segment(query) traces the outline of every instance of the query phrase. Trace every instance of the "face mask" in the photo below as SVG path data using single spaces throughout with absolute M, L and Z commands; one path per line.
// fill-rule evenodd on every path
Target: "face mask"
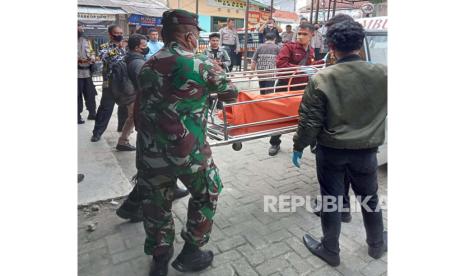
M 147 55 L 149 53 L 149 49 L 147 46 L 146 48 L 142 48 L 142 52 L 140 52 L 144 55 Z
M 193 48 L 192 50 L 195 54 L 196 53 L 198 49 L 198 45 L 197 38 L 192 32 L 190 32 L 186 34 L 186 39 L 189 41 L 195 41 L 195 42 L 191 44 L 193 44 Z M 192 40 L 192 36 L 194 39 L 196 40 Z
M 78 32 L 78 38 L 82 36 L 83 36 L 83 32 L 79 31 Z
M 123 36 L 121 35 L 114 36 L 112 35 L 114 41 L 119 42 L 121 42 L 123 40 Z

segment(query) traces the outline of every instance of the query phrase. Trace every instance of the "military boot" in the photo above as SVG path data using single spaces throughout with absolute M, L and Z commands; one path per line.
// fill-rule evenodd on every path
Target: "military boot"
M 174 200 L 176 200 L 184 197 L 188 195 L 189 193 L 190 192 L 186 189 L 184 189 L 180 188 L 176 183 L 176 187 L 174 191 Z
M 167 253 L 159 256 L 154 256 L 152 262 L 151 268 L 149 274 L 149 276 L 164 276 L 168 275 L 168 264 L 173 255 L 174 251 L 172 246 L 170 248 Z
M 200 250 L 197 246 L 187 243 L 186 242 L 181 252 L 177 257 L 172 263 L 172 267 L 181 272 L 196 272 L 205 269 L 210 266 L 213 260 L 213 252 L 209 250 Z
M 142 207 L 140 203 L 134 202 L 129 199 L 126 199 L 121 206 L 117 209 L 116 213 L 120 218 L 125 219 L 129 219 L 131 223 L 132 222 L 139 222 L 143 220 Z

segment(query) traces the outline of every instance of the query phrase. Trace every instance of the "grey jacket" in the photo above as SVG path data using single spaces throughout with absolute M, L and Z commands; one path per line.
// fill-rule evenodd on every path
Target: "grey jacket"
M 224 70 L 228 70 L 228 68 L 231 64 L 231 60 L 229 56 L 227 51 L 223 48 L 225 47 L 220 46 L 218 50 L 217 56 L 216 59 L 219 59 L 223 64 L 223 68 Z M 209 59 L 215 59 L 214 54 L 210 46 L 206 48 L 203 53 L 205 56 L 206 54 Z
M 137 93 L 140 91 L 140 85 L 138 81 L 138 74 L 140 73 L 141 69 L 145 62 L 144 55 L 138 52 L 130 51 L 126 53 L 125 59 L 127 67 L 128 76 L 131 81 L 131 82 L 135 89 L 135 93 L 131 95 L 129 95 L 127 99 L 124 99 L 124 102 L 129 103 L 131 103 L 135 101 Z
M 309 144 L 312 148 L 317 144 L 338 149 L 367 149 L 379 147 L 385 141 L 385 122 L 387 114 L 387 69 L 385 65 L 368 63 L 355 54 L 339 60 L 336 64 L 326 68 L 316 74 L 309 82 L 303 96 L 299 111 L 300 118 L 297 131 L 294 137 L 294 151 L 301 151 Z

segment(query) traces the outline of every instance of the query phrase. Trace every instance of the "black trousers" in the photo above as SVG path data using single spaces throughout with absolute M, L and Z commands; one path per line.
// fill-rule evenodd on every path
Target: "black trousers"
M 259 85 L 261 89 L 262 88 L 274 87 L 275 81 L 259 81 Z M 276 145 L 276 146 L 280 145 L 281 141 L 280 139 L 281 135 L 276 135 L 278 136 L 271 136 L 270 140 L 270 144 L 272 145 Z M 260 90 L 260 94 L 263 95 L 271 93 L 273 93 L 273 89 L 268 89 L 266 90 Z
M 231 73 L 234 66 L 235 65 L 239 65 L 239 67 L 241 63 L 240 60 L 240 55 L 235 53 L 236 47 L 235 45 L 223 45 L 229 56 L 231 60 L 231 63 L 229 67 L 228 68 Z
M 319 60 L 320 58 L 320 48 L 314 48 L 315 60 Z
M 280 139 L 281 135 L 276 135 L 278 136 L 272 136 L 270 140 L 270 144 L 273 145 L 280 145 L 281 141 Z M 287 86 L 289 81 L 289 79 L 279 79 L 277 85 L 275 86 Z M 301 90 L 304 86 L 305 88 L 306 84 L 302 84 L 302 86 L 291 87 L 290 91 Z M 274 91 L 278 92 L 286 92 L 288 91 L 287 88 L 279 88 Z
M 95 87 L 92 81 L 92 78 L 88 77 L 90 78 L 78 78 L 78 119 L 80 119 L 84 104 L 83 101 L 85 101 L 85 105 L 90 115 L 95 115 L 96 113 L 96 104 L 95 97 L 97 94 Z
M 331 196 L 336 199 L 336 204 L 339 204 L 339 198 L 345 194 L 345 190 L 344 177 L 348 174 L 355 195 L 362 201 L 370 208 L 366 209 L 362 204 L 362 214 L 367 237 L 366 241 L 369 246 L 376 247 L 382 246 L 384 242 L 383 237 L 383 232 L 384 228 L 382 214 L 381 210 L 376 210 L 379 203 L 377 191 L 378 190 L 377 173 L 377 164 L 376 149 L 358 150 L 342 150 L 330 148 L 318 145 L 316 152 L 317 175 L 323 200 L 323 206 L 325 201 L 325 197 Z M 322 211 L 321 219 L 323 235 L 322 242 L 323 246 L 328 250 L 334 253 L 339 253 L 339 237 L 341 230 L 341 221 L 340 210 L 327 210 Z
M 94 127 L 93 131 L 93 135 L 102 135 L 105 131 L 107 127 L 114 109 L 115 101 L 109 88 L 102 88 L 102 95 L 99 106 L 97 110 L 96 118 Z M 119 105 L 118 108 L 118 126 L 123 126 L 127 118 L 127 110 L 126 106 Z
M 259 87 L 261 88 L 265 88 L 274 87 L 275 81 L 266 80 L 264 81 L 259 81 Z M 273 89 L 267 89 L 265 90 L 260 90 L 260 94 L 263 95 L 268 94 L 273 92 Z

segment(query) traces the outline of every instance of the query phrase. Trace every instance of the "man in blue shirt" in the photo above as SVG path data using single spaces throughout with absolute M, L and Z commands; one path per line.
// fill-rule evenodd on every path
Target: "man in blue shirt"
M 151 29 L 148 31 L 149 43 L 148 41 L 149 53 L 145 56 L 145 60 L 147 60 L 161 49 L 164 45 L 164 43 L 157 40 L 159 35 L 156 29 Z

